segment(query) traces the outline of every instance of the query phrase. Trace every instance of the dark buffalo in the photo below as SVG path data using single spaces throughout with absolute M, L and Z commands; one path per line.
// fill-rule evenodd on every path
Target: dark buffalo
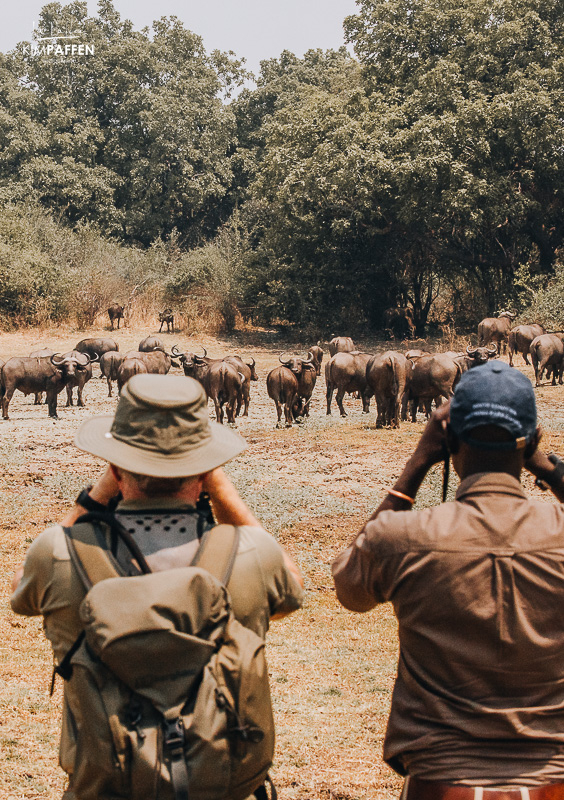
M 327 407 L 327 414 L 331 414 L 331 403 L 334 391 L 337 390 L 336 400 L 341 416 L 347 416 L 343 406 L 343 400 L 345 393 L 359 393 L 362 399 L 364 413 L 369 413 L 370 399 L 372 392 L 366 381 L 366 367 L 372 355 L 355 351 L 353 352 L 337 352 L 327 363 L 325 369 Z
M 118 369 L 124 357 L 117 351 L 109 351 L 104 353 L 100 359 L 100 368 L 102 376 L 106 378 L 108 386 L 108 397 L 112 397 L 112 381 L 118 381 Z
M 118 390 L 121 392 L 122 387 L 133 374 L 145 373 L 158 374 L 167 374 L 172 365 L 178 366 L 171 355 L 159 349 L 148 352 L 132 351 L 126 352 L 122 362 L 118 368 L 117 376 Z M 130 362 L 136 359 L 144 368 L 137 367 L 133 370 L 133 366 Z
M 44 349 L 37 350 L 30 353 L 30 358 L 39 358 L 54 355 L 55 351 L 49 348 L 42 348 Z M 35 393 L 34 400 L 34 405 L 40 405 L 42 402 L 43 392 Z
M 503 352 L 506 353 L 508 337 L 512 322 L 516 317 L 516 313 L 507 311 L 503 311 L 496 317 L 483 319 L 478 326 L 478 346 L 485 346 L 493 342 L 497 345 L 499 354 L 503 344 Z
M 499 353 L 498 349 L 495 344 L 488 347 L 481 346 L 473 347 L 469 345 L 464 352 L 454 352 L 450 351 L 447 353 L 461 364 L 463 372 L 469 369 L 486 363 L 489 359 L 497 357 Z
M 535 373 L 536 386 L 539 386 L 542 379 L 544 370 L 550 367 L 552 372 L 552 386 L 556 385 L 556 379 L 558 378 L 559 385 L 563 383 L 564 360 L 564 345 L 561 334 L 549 333 L 535 337 L 530 346 L 530 352 L 532 363 Z
M 277 413 L 277 427 L 281 427 L 281 421 L 282 411 L 284 411 L 286 423 L 286 427 L 291 427 L 294 420 L 294 409 L 298 394 L 298 380 L 295 374 L 286 366 L 278 366 L 269 372 L 266 379 L 268 396 L 274 401 Z
M 245 378 L 242 388 L 243 412 L 242 416 L 248 416 L 248 412 L 250 400 L 250 381 L 258 381 L 258 377 L 255 366 L 256 364 L 255 360 L 251 356 L 251 363 L 246 362 L 239 356 L 234 355 L 223 358 L 225 362 L 233 364 Z M 236 410 L 236 416 L 240 414 L 241 406 L 239 405 Z
M 313 358 L 313 363 L 315 367 L 317 377 L 321 376 L 321 366 L 324 354 L 323 349 L 319 345 L 315 345 L 310 348 L 309 352 Z
M 397 429 L 400 425 L 400 409 L 404 396 L 407 392 L 413 367 L 412 363 L 401 353 L 394 351 L 387 351 L 381 354 L 373 356 L 368 362 L 366 369 L 366 381 L 375 397 L 377 408 L 376 428 L 388 425 Z
M 350 337 L 344 337 L 334 337 L 329 343 L 329 349 L 330 357 L 334 356 L 337 352 L 353 352 L 355 348 L 353 341 Z
M 385 310 L 382 316 L 383 328 L 390 332 L 393 337 L 402 339 L 404 338 L 413 339 L 415 332 L 415 324 L 413 318 L 413 313 L 411 309 L 407 307 L 392 307 Z
M 111 330 L 114 330 L 114 323 L 117 319 L 117 327 L 119 330 L 121 318 L 123 320 L 124 312 L 124 306 L 114 302 L 110 306 L 107 310 L 111 325 Z
M 461 364 L 459 360 L 446 353 L 439 353 L 418 359 L 412 369 L 409 391 L 411 406 L 412 421 L 416 422 L 416 415 L 420 403 L 424 406 L 426 415 L 430 417 L 432 401 L 440 405 L 444 399 L 449 399 L 453 394 L 455 386 L 466 367 Z
M 530 364 L 528 357 L 530 346 L 532 342 L 536 337 L 544 334 L 545 330 L 542 325 L 534 323 L 529 325 L 519 325 L 509 331 L 508 338 L 509 364 L 513 367 L 513 355 L 516 353 L 521 353 L 526 364 Z
M 84 386 L 92 377 L 92 362 L 99 359 L 92 359 L 87 355 L 74 350 L 64 354 L 63 358 L 75 359 L 77 364 L 77 368 L 73 376 L 70 377 L 66 384 L 67 401 L 66 406 L 68 407 L 73 405 L 73 389 L 77 387 L 77 406 L 84 407 L 83 394 Z
M 17 357 L 9 359 L 5 364 L 0 374 L 0 396 L 2 403 L 2 414 L 4 419 L 9 419 L 8 410 L 10 401 L 16 389 L 20 391 L 25 395 L 46 392 L 49 416 L 57 419 L 57 397 L 68 382 L 74 378 L 77 372 L 84 370 L 86 366 L 83 362 L 86 357 L 80 353 L 76 356 L 68 354 L 64 356 L 58 354 L 42 357 Z
M 409 394 L 411 405 L 412 421 L 416 422 L 416 416 L 420 403 L 425 409 L 426 417 L 430 416 L 432 401 L 438 406 L 443 400 L 452 397 L 456 385 L 462 374 L 471 368 L 483 364 L 490 358 L 497 356 L 498 352 L 496 347 L 474 347 L 468 346 L 466 352 L 449 351 L 419 358 L 414 365 L 411 375 Z
M 130 378 L 137 374 L 146 374 L 149 370 L 143 360 L 135 357 L 128 357 L 126 355 L 121 358 L 116 371 L 116 378 L 119 393 Z
M 291 370 L 298 380 L 298 391 L 292 411 L 294 418 L 306 416 L 309 416 L 309 407 L 312 393 L 316 383 L 316 370 L 312 354 L 310 352 L 307 359 L 295 356 L 291 356 L 283 360 L 283 353 L 278 357 L 281 364 Z
M 174 332 L 174 314 L 172 308 L 168 308 L 158 313 L 159 323 L 160 321 L 159 333 L 161 332 L 164 324 L 167 324 L 167 333 Z
M 117 342 L 110 338 L 88 338 L 83 340 L 82 340 L 75 346 L 74 350 L 89 355 L 92 360 L 95 360 L 97 355 L 99 359 L 105 352 L 114 351 L 119 351 L 119 346 Z
M 243 388 L 246 378 L 235 364 L 226 362 L 222 359 L 209 359 L 205 357 L 199 357 L 192 353 L 186 354 L 181 359 L 185 374 L 198 380 L 203 386 L 209 399 L 213 400 L 217 421 L 222 425 L 224 418 L 223 406 L 226 405 L 227 421 L 231 424 L 235 424 L 235 417 L 236 407 L 241 408 L 243 396 Z
M 159 337 L 155 336 L 148 336 L 139 343 L 138 350 L 141 352 L 150 352 L 154 350 L 159 349 L 164 351 L 165 347 L 164 343 Z

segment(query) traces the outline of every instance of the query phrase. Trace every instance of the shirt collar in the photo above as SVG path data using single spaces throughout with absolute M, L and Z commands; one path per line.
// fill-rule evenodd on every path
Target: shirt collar
M 460 484 L 456 492 L 456 500 L 461 500 L 466 497 L 474 495 L 492 493 L 502 493 L 527 498 L 527 496 L 519 480 L 507 473 L 503 472 L 484 472 L 480 473 L 475 473 L 465 478 Z
M 159 497 L 160 498 L 151 498 L 126 501 L 121 501 L 118 505 L 116 510 L 121 511 L 135 511 L 165 509 L 175 510 L 180 509 L 187 509 L 194 510 L 195 506 L 187 503 L 183 500 Z

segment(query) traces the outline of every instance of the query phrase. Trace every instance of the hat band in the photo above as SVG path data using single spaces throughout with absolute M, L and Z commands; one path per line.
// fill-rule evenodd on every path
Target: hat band
M 494 451 L 505 451 L 520 450 L 524 449 L 527 443 L 527 439 L 524 437 L 519 437 L 512 441 L 501 442 L 477 440 L 470 436 L 462 434 L 457 437 L 470 446 L 480 449 Z

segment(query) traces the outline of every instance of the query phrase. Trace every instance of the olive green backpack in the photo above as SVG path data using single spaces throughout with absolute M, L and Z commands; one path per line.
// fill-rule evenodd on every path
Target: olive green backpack
M 83 521 L 65 530 L 71 558 L 87 592 L 79 612 L 85 629 L 56 671 L 71 682 L 77 728 L 77 747 L 72 789 L 78 800 L 242 800 L 254 794 L 266 798 L 264 783 L 273 758 L 274 727 L 263 639 L 234 619 L 226 587 L 238 547 L 238 529 L 220 524 L 204 534 L 192 566 L 152 573 L 132 537 L 111 517 L 102 523 L 90 514 Z M 126 572 L 108 547 L 108 523 L 113 537 L 117 535 L 127 544 L 136 576 Z

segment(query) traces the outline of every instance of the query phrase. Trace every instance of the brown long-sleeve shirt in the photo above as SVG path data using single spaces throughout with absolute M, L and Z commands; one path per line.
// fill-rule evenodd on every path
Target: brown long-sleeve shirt
M 354 543 L 337 558 L 332 566 L 338 597 L 345 606 L 361 612 L 391 600 L 399 623 L 400 655 L 384 749 L 385 760 L 400 773 L 449 782 L 535 786 L 544 783 L 564 780 L 564 506 L 529 500 L 518 481 L 506 473 L 483 473 L 466 478 L 457 490 L 456 501 L 420 511 L 383 512 L 365 526 Z

